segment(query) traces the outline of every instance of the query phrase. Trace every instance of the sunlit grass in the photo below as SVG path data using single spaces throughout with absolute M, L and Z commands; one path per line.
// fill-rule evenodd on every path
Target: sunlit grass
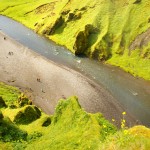
M 79 32 L 83 32 L 84 36 L 85 37 L 81 37 L 81 41 L 85 38 L 86 40 L 84 50 L 81 51 L 89 57 L 95 58 L 99 60 L 107 59 L 110 64 L 114 65 L 119 66 L 126 71 L 136 76 L 142 77 L 147 80 L 150 80 L 149 66 L 150 62 L 149 55 L 150 55 L 149 50 L 150 44 L 147 46 L 146 51 L 144 47 L 141 48 L 148 55 L 146 60 L 141 53 L 140 55 L 138 50 L 134 50 L 133 54 L 131 56 L 127 56 L 126 53 L 129 53 L 129 48 L 131 44 L 138 35 L 143 33 L 147 31 L 150 26 L 149 20 L 150 16 L 149 10 L 150 8 L 149 4 L 149 0 L 143 0 L 135 5 L 134 0 L 129 1 L 127 0 L 123 1 L 123 0 L 112 1 L 98 0 L 93 1 L 89 0 L 85 0 L 78 2 L 74 0 L 69 1 L 67 0 L 58 1 L 52 0 L 40 0 L 36 1 L 32 0 L 23 0 L 25 1 L 18 0 L 14 1 L 8 0 L 0 0 L 0 14 L 8 16 L 20 22 L 30 28 L 42 35 L 46 30 L 48 33 L 53 27 L 53 34 L 49 34 L 44 34 L 47 38 L 51 39 L 57 43 L 65 46 L 71 51 L 75 54 L 75 44 L 77 40 L 77 36 Z M 92 31 L 88 31 L 85 27 L 87 25 L 91 25 L 97 29 L 96 33 L 92 33 Z M 58 21 L 61 16 L 65 20 L 61 25 L 57 26 L 56 22 Z M 74 14 L 74 16 L 79 16 L 79 18 L 69 18 L 70 13 Z
M 17 88 L 7 85 L 1 82 L 0 83 L 0 95 L 4 100 L 6 103 L 10 103 L 15 101 L 19 98 L 18 97 L 21 93 Z
M 65 100 L 61 99 L 56 107 L 54 115 L 50 116 L 42 112 L 40 118 L 27 124 L 16 124 L 13 120 L 14 116 L 22 109 L 26 109 L 27 105 L 25 106 L 14 108 L 2 108 L 0 112 L 0 149 L 5 150 L 34 150 L 32 149 L 41 150 L 70 150 L 74 149 L 81 150 L 126 150 L 130 149 L 131 150 L 148 150 L 150 147 L 150 129 L 143 126 L 136 126 L 128 129 L 125 124 L 124 115 L 126 115 L 126 111 L 122 113 L 123 116 L 122 121 L 122 125 L 120 129 L 118 129 L 107 120 L 99 113 L 94 114 L 88 113 L 83 109 L 81 107 L 78 101 L 78 97 L 73 96 Z M 14 87 L 1 83 L 1 89 L 6 92 L 2 96 L 10 99 L 13 98 L 11 94 L 13 90 L 16 95 L 21 92 Z M 13 99 L 13 103 L 16 105 L 17 99 Z
M 147 58 L 142 58 L 139 56 L 139 52 L 134 51 L 130 56 L 127 54 L 119 56 L 118 55 L 114 55 L 114 57 L 113 57 L 106 62 L 109 63 L 113 65 L 121 67 L 125 71 L 130 73 L 136 77 L 142 77 L 147 80 L 150 80 L 150 60 Z

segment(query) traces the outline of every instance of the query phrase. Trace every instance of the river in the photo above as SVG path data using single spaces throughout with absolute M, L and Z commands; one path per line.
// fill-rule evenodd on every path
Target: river
M 61 46 L 57 45 L 53 42 L 37 34 L 33 31 L 27 28 L 21 24 L 9 18 L 0 15 L 0 30 L 8 35 L 17 41 L 28 47 L 38 53 L 55 62 L 55 63 L 62 64 L 79 72 L 88 77 L 108 90 L 113 96 L 113 97 L 117 99 L 122 106 L 139 120 L 146 126 L 150 126 L 150 81 L 146 81 L 142 79 L 136 78 L 125 72 L 116 67 L 110 66 L 111 65 L 106 65 L 96 61 L 87 58 L 74 56 L 72 53 L 65 48 Z

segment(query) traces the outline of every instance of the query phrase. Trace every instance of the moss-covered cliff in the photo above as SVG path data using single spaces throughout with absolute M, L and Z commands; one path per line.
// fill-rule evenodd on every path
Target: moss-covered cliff
M 98 149 L 107 150 L 113 149 L 120 150 L 125 150 L 127 149 L 136 150 L 140 149 L 147 150 L 150 148 L 150 129 L 143 126 L 136 126 L 129 129 L 125 126 L 125 120 L 123 119 L 121 124 L 121 129 L 117 131 L 117 128 L 104 118 L 102 114 L 99 113 L 95 114 L 91 114 L 84 111 L 81 107 L 78 101 L 77 97 L 73 96 L 65 100 L 64 99 L 60 100 L 56 108 L 53 116 L 48 116 L 35 106 L 31 102 L 27 97 L 16 88 L 2 83 L 0 83 L 0 143 L 0 150 L 25 150 L 23 149 L 31 150 L 35 149 L 36 150 L 71 150 L 75 149 L 80 150 L 100 150 Z M 122 114 L 125 115 L 125 112 Z
M 25 1 L 17 0 L 13 1 L 7 0 L 0 0 L 0 14 L 8 16 L 24 24 L 28 27 L 31 28 L 37 32 L 44 35 L 57 43 L 65 46 L 74 53 L 78 55 L 83 54 L 87 55 L 89 57 L 100 60 L 105 60 L 106 62 L 120 67 L 136 76 L 139 76 L 144 78 L 150 80 L 150 12 L 150 0 L 83 0 L 82 1 L 76 0 L 64 0 L 60 1 L 50 0 L 39 0 L 35 1 L 31 0 L 23 0 Z

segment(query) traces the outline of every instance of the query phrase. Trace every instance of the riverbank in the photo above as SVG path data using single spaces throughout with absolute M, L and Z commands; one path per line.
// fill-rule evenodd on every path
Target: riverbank
M 86 111 L 91 112 L 99 112 L 103 113 L 106 118 L 110 120 L 113 118 L 117 120 L 116 124 L 120 124 L 120 120 L 122 117 L 122 112 L 125 111 L 120 105 L 117 100 L 113 98 L 109 92 L 92 81 L 88 79 L 79 73 L 75 71 L 64 66 L 62 66 L 48 60 L 20 44 L 5 35 L 1 31 L 0 36 L 0 40 L 1 44 L 0 51 L 0 65 L 1 63 L 0 72 L 1 72 L 0 76 L 0 80 L 15 86 L 20 87 L 30 98 L 30 95 L 36 105 L 41 107 L 46 113 L 50 114 L 54 112 L 54 109 L 58 101 L 58 99 L 75 95 L 79 97 L 79 101 L 81 105 Z M 128 114 L 127 120 L 128 124 L 132 125 L 136 123 L 134 119 Z
M 17 2 L 3 1 L 0 4 L 0 14 L 5 15 L 14 19 L 20 22 L 38 33 L 43 35 L 59 44 L 66 46 L 69 50 L 78 55 L 85 55 L 92 58 L 120 67 L 125 71 L 128 72 L 136 77 L 141 77 L 147 80 L 150 80 L 150 55 L 149 51 L 150 41 L 149 30 L 150 26 L 149 21 L 149 1 L 147 0 L 139 1 L 138 3 L 131 1 L 115 1 L 117 2 L 98 0 L 94 1 L 88 0 L 80 2 L 80 6 L 77 1 L 68 1 L 64 0 L 60 1 L 49 0 L 30 1 L 26 0 L 25 2 L 18 0 Z M 144 16 L 139 17 L 139 10 Z M 124 8 L 124 11 L 121 9 Z M 86 19 L 90 17 L 90 19 Z
M 32 99 L 28 99 L 28 97 L 18 89 L 16 87 L 10 86 L 0 82 L 0 146 L 1 150 L 29 150 L 36 149 L 41 150 L 45 149 L 52 150 L 64 150 L 68 149 L 87 150 L 87 149 L 96 150 L 102 149 L 103 150 L 110 150 L 112 147 L 117 150 L 125 150 L 130 148 L 131 150 L 140 149 L 147 150 L 150 146 L 150 129 L 143 126 L 135 126 L 131 128 L 126 128 L 125 112 L 122 112 L 121 129 L 117 129 L 116 127 L 103 117 L 103 115 L 99 113 L 94 114 L 86 112 L 80 105 L 77 97 L 73 96 L 66 99 L 60 99 L 55 109 L 55 113 L 52 115 L 47 115 L 32 103 Z
M 2 32 L 8 35 L 13 39 L 35 51 L 37 53 L 45 57 L 49 60 L 54 62 L 68 67 L 79 72 L 83 75 L 86 76 L 101 86 L 101 85 L 112 94 L 115 99 L 127 110 L 137 118 L 145 125 L 150 126 L 149 118 L 150 114 L 150 103 L 149 99 L 150 95 L 150 82 L 143 80 L 139 78 L 136 78 L 127 73 L 126 73 L 118 68 L 109 65 L 105 65 L 102 63 L 83 57 L 79 57 L 75 56 L 64 48 L 41 36 L 40 36 L 33 31 L 27 28 L 23 25 L 9 18 L 4 16 L 0 16 L 0 27 Z

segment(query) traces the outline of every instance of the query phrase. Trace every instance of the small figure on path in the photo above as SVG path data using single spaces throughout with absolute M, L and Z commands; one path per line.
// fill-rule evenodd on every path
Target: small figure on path
M 8 55 L 13 55 L 13 52 L 9 52 Z
M 37 82 L 41 82 L 40 78 L 37 78 Z
M 44 93 L 46 92 L 42 89 L 40 90 Z

